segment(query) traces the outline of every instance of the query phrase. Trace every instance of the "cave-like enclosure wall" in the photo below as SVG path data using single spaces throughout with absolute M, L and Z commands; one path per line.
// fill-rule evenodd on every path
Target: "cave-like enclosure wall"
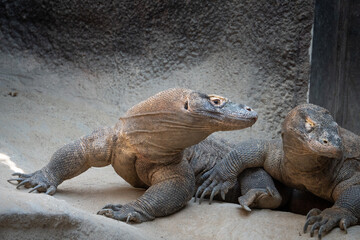
M 250 1 L 189 1 L 82 1 L 0 0 L 0 88 L 7 89 L 24 86 L 29 90 L 44 90 L 56 93 L 64 92 L 91 100 L 106 102 L 115 106 L 119 116 L 131 106 L 141 100 L 161 90 L 178 86 L 224 95 L 237 102 L 245 103 L 258 111 L 259 115 L 258 123 L 250 130 L 227 135 L 233 139 L 239 135 L 248 136 L 275 137 L 279 131 L 281 121 L 288 111 L 297 104 L 306 102 L 310 69 L 309 49 L 311 42 L 311 31 L 313 20 L 313 0 L 282 1 L 268 0 Z

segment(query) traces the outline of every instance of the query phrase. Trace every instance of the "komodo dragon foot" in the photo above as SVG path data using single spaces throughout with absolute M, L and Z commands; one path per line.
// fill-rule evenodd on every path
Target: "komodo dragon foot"
M 256 189 L 251 189 L 244 195 L 239 197 L 238 200 L 240 207 L 247 211 L 251 211 L 250 207 L 253 208 L 267 208 L 272 209 L 278 207 L 281 203 L 282 199 L 280 195 L 275 188 L 275 191 L 269 187 L 265 188 L 267 189 L 255 188 Z
M 304 233 L 306 233 L 308 226 L 312 225 L 310 232 L 310 236 L 313 237 L 315 230 L 319 229 L 318 230 L 318 238 L 321 239 L 324 234 L 325 234 L 334 228 L 338 226 L 347 233 L 347 228 L 357 223 L 357 218 L 348 210 L 344 208 L 334 206 L 334 207 L 326 209 L 322 211 L 316 208 L 310 210 L 306 217 L 308 218 L 304 226 Z
M 281 195 L 276 188 L 272 179 L 263 169 L 259 168 L 251 168 L 245 170 L 239 175 L 238 180 L 240 185 L 241 191 L 242 196 L 238 197 L 238 201 L 241 207 L 242 208 L 247 211 L 251 211 L 250 207 L 253 208 L 263 208 L 274 209 L 280 206 L 282 199 Z
M 56 191 L 57 187 L 58 184 L 55 183 L 48 179 L 50 179 L 51 178 L 45 176 L 46 174 L 42 171 L 40 170 L 33 173 L 29 174 L 18 173 L 18 172 L 12 174 L 12 176 L 17 176 L 17 178 L 8 179 L 7 181 L 12 184 L 13 184 L 17 185 L 16 189 L 19 189 L 22 185 L 26 188 L 31 188 L 29 192 L 30 193 L 35 191 L 36 190 L 39 192 L 44 192 L 49 195 L 53 195 Z
M 129 204 L 122 205 L 120 204 L 115 205 L 111 204 L 107 204 L 107 205 L 103 207 L 104 208 L 96 213 L 99 215 L 103 215 L 107 217 L 122 221 L 126 221 L 126 223 L 132 222 L 139 223 L 151 220 L 153 220 L 155 217 L 152 216 L 139 209 L 137 209 Z

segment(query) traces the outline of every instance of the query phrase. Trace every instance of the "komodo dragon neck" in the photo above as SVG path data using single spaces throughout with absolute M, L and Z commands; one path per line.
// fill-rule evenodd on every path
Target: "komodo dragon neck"
M 190 124 L 183 120 L 183 116 L 171 111 L 163 111 L 161 112 L 154 112 L 127 116 L 121 119 L 123 121 L 124 127 L 123 132 L 130 143 L 137 149 L 137 153 L 147 158 L 153 158 L 158 161 L 162 159 L 168 159 L 176 156 L 181 153 L 182 150 L 203 140 L 213 132 L 205 126 L 197 125 L 196 123 Z M 194 115 L 194 121 L 196 118 Z

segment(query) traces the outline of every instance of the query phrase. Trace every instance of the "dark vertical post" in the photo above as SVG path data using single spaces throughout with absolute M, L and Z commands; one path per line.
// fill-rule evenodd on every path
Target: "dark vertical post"
M 332 114 L 340 125 L 360 135 L 360 26 L 360 2 L 356 0 L 315 0 L 315 13 L 312 54 L 309 101 L 329 109 Z

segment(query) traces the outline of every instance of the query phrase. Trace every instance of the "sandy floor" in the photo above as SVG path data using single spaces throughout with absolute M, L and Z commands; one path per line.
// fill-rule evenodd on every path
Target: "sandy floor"
M 64 144 L 84 135 L 101 126 L 113 125 L 121 114 L 118 106 L 109 105 L 69 93 L 64 89 L 49 90 L 46 86 L 36 86 L 16 80 L 22 77 L 0 75 L 0 231 L 0 239 L 143 239 L 283 239 L 310 239 L 309 234 L 302 234 L 302 227 L 305 220 L 304 216 L 289 213 L 266 210 L 255 210 L 248 214 L 240 210 L 237 205 L 217 202 L 211 205 L 205 204 L 200 205 L 190 202 L 186 208 L 175 214 L 149 222 L 130 225 L 94 214 L 107 203 L 125 203 L 135 199 L 142 194 L 143 190 L 133 188 L 118 176 L 111 167 L 91 169 L 77 178 L 65 182 L 59 186 L 57 194 L 53 197 L 35 193 L 29 194 L 23 189 L 17 190 L 5 180 L 15 171 L 33 172 L 47 163 L 53 152 Z M 358 239 L 360 235 L 360 226 L 350 228 L 347 235 L 336 228 L 323 239 Z

